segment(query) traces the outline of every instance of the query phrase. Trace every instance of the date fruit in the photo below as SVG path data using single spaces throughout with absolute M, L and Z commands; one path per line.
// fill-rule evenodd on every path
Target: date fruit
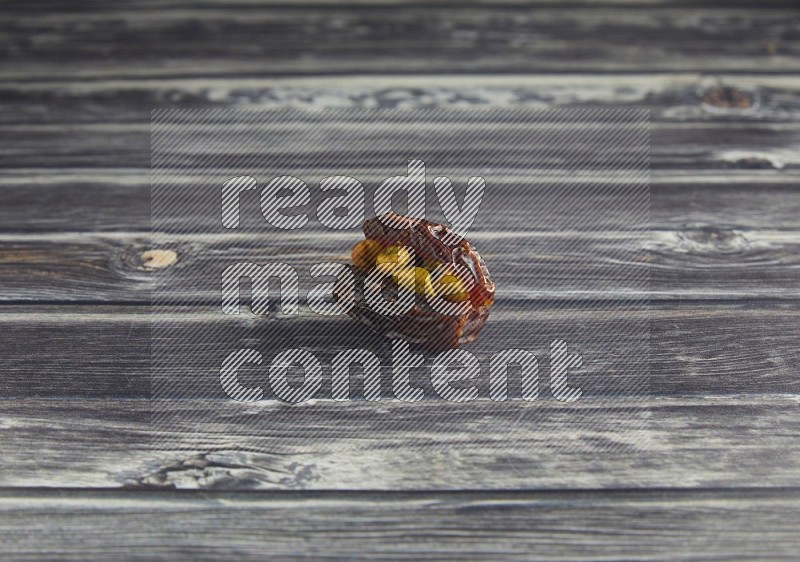
M 362 227 L 366 238 L 354 246 L 351 253 L 355 282 L 354 303 L 348 314 L 388 338 L 399 338 L 432 350 L 455 348 L 474 341 L 487 319 L 494 300 L 495 287 L 484 261 L 475 249 L 446 226 L 425 220 L 388 213 L 382 216 L 367 220 Z M 389 302 L 397 299 L 401 289 L 413 293 L 413 305 L 401 314 L 388 314 L 377 311 L 369 305 L 365 287 L 379 278 L 381 295 Z M 338 298 L 336 289 L 333 297 Z

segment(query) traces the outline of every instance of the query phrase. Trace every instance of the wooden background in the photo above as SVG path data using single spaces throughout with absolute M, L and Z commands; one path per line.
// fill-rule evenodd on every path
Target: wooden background
M 0 546 L 3 560 L 187 557 L 195 560 L 327 558 L 358 559 L 760 559 L 797 559 L 800 516 L 800 353 L 797 346 L 800 275 L 800 11 L 789 2 L 690 2 L 658 0 L 460 2 L 454 9 L 436 3 L 288 1 L 272 7 L 241 1 L 19 2 L 0 7 L 0 282 Z M 160 265 L 149 251 L 149 119 L 154 107 L 509 107 L 649 106 L 652 110 L 652 243 L 643 249 L 652 266 L 652 372 L 649 422 L 639 435 L 621 431 L 611 415 L 599 435 L 627 446 L 579 453 L 503 450 L 503 424 L 471 434 L 428 411 L 430 439 L 450 439 L 470 455 L 452 467 L 462 480 L 433 479 L 413 463 L 419 436 L 403 410 L 386 405 L 386 416 L 399 428 L 388 447 L 377 438 L 275 450 L 155 450 L 149 432 L 149 293 Z M 319 427 L 342 423 L 325 402 L 315 405 Z M 465 404 L 459 419 L 480 423 L 482 407 Z M 544 439 L 553 425 L 529 429 L 531 443 Z M 563 322 L 581 311 L 553 311 L 546 321 Z M 353 475 L 346 466 L 356 454 L 366 469 Z M 611 247 L 619 237 L 610 232 L 596 243 Z M 613 409 L 594 401 L 581 407 Z M 359 415 L 347 419 L 358 432 Z

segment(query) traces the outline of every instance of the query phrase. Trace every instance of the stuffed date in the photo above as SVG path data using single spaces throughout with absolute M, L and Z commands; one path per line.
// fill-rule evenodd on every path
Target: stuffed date
M 363 226 L 365 238 L 354 246 L 351 253 L 353 275 L 355 280 L 353 303 L 347 314 L 388 338 L 399 338 L 422 347 L 437 350 L 455 348 L 474 341 L 487 319 L 494 300 L 495 288 L 484 261 L 470 243 L 445 226 L 425 220 L 389 213 L 366 221 Z M 334 298 L 341 298 L 338 287 L 334 292 Z

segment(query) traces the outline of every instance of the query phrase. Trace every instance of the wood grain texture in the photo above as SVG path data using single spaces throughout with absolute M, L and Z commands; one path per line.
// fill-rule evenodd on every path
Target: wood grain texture
M 732 302 L 656 304 L 648 315 L 639 312 L 628 320 L 649 321 L 651 333 L 651 369 L 649 393 L 654 396 L 787 393 L 800 394 L 797 372 L 800 362 L 795 338 L 800 328 L 796 302 Z M 150 396 L 150 307 L 84 305 L 86 306 L 38 305 L 3 306 L 0 325 L 6 337 L 0 339 L 0 362 L 4 375 L 0 383 L 0 396 L 7 397 L 87 397 L 98 398 Z M 619 359 L 607 349 L 607 341 L 591 335 L 591 328 L 608 324 L 602 307 L 593 309 L 574 304 L 534 308 L 508 307 L 496 310 L 486 327 L 486 335 L 469 348 L 483 359 L 493 352 L 515 345 L 524 349 L 546 347 L 552 335 L 580 331 L 587 372 L 600 373 Z M 246 320 L 248 326 L 260 324 L 258 345 L 267 356 L 299 345 L 319 354 L 328 366 L 334 351 L 344 347 L 381 346 L 383 341 L 349 318 L 323 318 L 307 313 L 296 319 Z M 198 362 L 206 367 L 217 365 L 236 345 L 238 333 L 228 331 L 204 349 Z M 176 313 L 173 319 L 188 330 L 204 323 L 208 326 L 243 322 L 218 314 L 182 316 Z M 620 337 L 636 338 L 636 334 L 625 332 Z M 531 326 L 531 317 L 537 322 L 535 331 Z M 610 378 L 626 374 L 609 372 Z
M 468 237 L 488 262 L 500 300 L 537 302 L 617 300 L 649 298 L 654 301 L 689 299 L 728 300 L 738 298 L 795 299 L 800 281 L 797 273 L 800 237 L 795 230 L 756 230 L 715 225 L 649 232 L 605 231 L 568 232 L 556 231 L 476 231 Z M 155 246 L 148 236 L 134 233 L 14 235 L 0 236 L 0 281 L 4 288 L 0 302 L 130 303 L 149 304 L 153 290 L 159 286 L 161 295 L 171 294 L 188 301 L 204 302 L 215 308 L 219 300 L 222 269 L 238 261 L 261 263 L 285 262 L 295 268 L 299 276 L 301 300 L 319 280 L 310 276 L 310 266 L 323 262 L 349 263 L 350 247 L 364 237 L 358 230 L 299 234 L 277 238 L 265 227 L 262 232 L 239 235 L 159 235 Z M 146 260 L 148 250 L 155 247 L 177 253 L 176 263 L 155 269 Z M 500 215 L 493 219 L 507 229 L 515 213 L 510 212 L 504 225 Z M 576 267 L 583 273 L 574 276 Z
M 796 169 L 800 163 L 793 148 L 800 144 L 800 124 L 759 122 L 655 123 L 650 126 L 651 166 L 653 172 L 671 169 L 706 170 L 722 170 L 734 167 Z M 89 168 L 99 165 L 105 170 L 145 169 L 150 167 L 150 125 L 146 123 L 112 125 L 94 124 L 21 126 L 9 125 L 2 127 L 6 134 L 0 141 L 0 168 L 36 168 L 40 169 Z M 249 134 L 259 134 L 259 144 L 251 153 L 262 159 L 273 158 L 288 173 L 297 168 L 306 170 L 306 174 L 335 172 L 330 168 L 334 155 L 341 154 L 340 168 L 344 165 L 363 176 L 370 171 L 358 169 L 358 160 L 343 147 L 331 147 L 326 168 L 316 168 L 303 152 L 285 153 L 287 136 L 275 134 L 267 125 L 254 125 Z M 496 173 L 525 170 L 529 173 L 544 172 L 547 166 L 576 154 L 598 153 L 603 145 L 596 139 L 592 145 L 552 147 L 547 145 L 548 139 L 544 135 L 538 142 L 540 147 L 555 148 L 538 170 L 525 161 L 512 159 L 513 153 L 528 154 L 537 146 L 516 147 L 501 145 L 486 148 L 480 156 L 488 161 L 497 161 Z M 398 158 L 384 136 L 368 152 L 387 166 Z M 310 144 L 319 125 L 308 123 L 297 125 L 291 132 L 292 142 Z M 425 126 L 409 132 L 417 137 L 421 151 L 435 156 L 437 145 Z M 210 154 L 225 155 L 219 147 L 203 145 L 182 163 L 188 168 L 194 163 L 205 162 Z M 344 120 L 331 126 L 338 134 L 357 135 L 366 133 L 364 126 Z M 464 154 L 465 161 L 451 161 L 450 165 L 475 166 L 474 155 Z M 225 130 L 223 125 L 205 131 L 209 139 Z M 614 160 L 608 166 L 619 165 L 625 152 L 613 152 Z M 759 155 L 761 160 L 749 161 L 750 155 Z M 448 138 L 460 132 L 455 127 Z M 492 126 L 484 126 L 488 135 Z
M 90 10 L 76 10 L 57 5 L 47 13 L 18 4 L 6 12 L 5 26 L 0 27 L 0 45 L 12 57 L 0 70 L 2 79 L 47 79 L 66 76 L 90 79 L 166 76 L 240 76 L 354 73 L 558 72 L 709 71 L 789 72 L 798 70 L 797 12 L 787 8 L 763 9 L 730 8 L 721 10 L 685 5 L 676 7 L 644 6 L 562 7 L 551 3 L 547 8 L 476 5 L 457 10 L 419 4 L 364 6 L 275 6 L 268 8 L 247 3 L 233 9 L 221 2 L 194 7 L 184 2 L 154 5 L 147 2 L 130 2 L 121 7 L 95 3 Z
M 0 234 L 90 233 L 103 239 L 103 233 L 130 233 L 144 239 L 150 231 L 150 184 L 145 170 L 60 170 L 47 171 L 10 170 L 0 174 L 0 195 L 4 203 L 0 210 Z M 650 224 L 654 230 L 674 231 L 709 228 L 740 230 L 797 230 L 800 226 L 800 196 L 796 187 L 800 182 L 800 175 L 793 171 L 755 170 L 734 170 L 704 171 L 675 170 L 662 177 L 652 176 L 650 191 Z M 484 211 L 478 213 L 479 222 L 485 231 L 508 228 L 502 217 L 487 212 L 499 202 L 492 197 L 487 197 Z M 509 178 L 501 184 L 490 184 L 493 190 L 522 194 L 527 190 L 536 191 L 536 182 Z M 209 227 L 218 220 L 217 211 L 204 216 L 194 215 L 194 225 Z M 607 222 L 603 215 L 595 215 L 592 223 L 583 223 L 584 227 L 602 229 Z M 176 226 L 180 224 L 180 215 L 172 214 L 162 217 L 163 224 Z M 263 229 L 266 225 L 256 212 L 251 223 Z M 617 228 L 624 217 L 618 209 L 614 216 Z M 521 213 L 521 210 L 505 207 L 505 213 Z M 590 201 L 574 201 L 576 205 L 589 205 Z
M 673 560 L 794 560 L 799 545 L 795 527 L 800 511 L 797 489 L 730 492 L 622 492 L 611 494 L 576 492 L 500 494 L 277 494 L 233 494 L 141 493 L 119 494 L 73 492 L 4 492 L 0 498 L 0 541 L 6 561 L 39 559 L 43 553 L 60 559 L 105 560 L 111 558 L 221 560 L 299 560 L 311 556 L 328 559 L 357 560 L 599 560 L 637 558 Z
M 151 217 L 149 171 L 139 169 L 112 170 L 94 169 L 14 170 L 0 171 L 0 195 L 4 203 L 0 210 L 0 234 L 87 233 L 93 237 L 100 233 L 134 233 L 143 240 L 150 231 Z M 800 230 L 800 174 L 793 170 L 755 169 L 731 169 L 723 170 L 673 170 L 651 176 L 650 199 L 650 224 L 653 230 L 677 231 L 698 229 L 737 230 Z M 517 198 L 523 197 L 525 192 L 537 193 L 536 180 L 496 175 L 490 185 L 492 191 L 478 215 L 480 227 L 490 231 L 507 229 L 507 223 L 495 213 L 502 204 L 504 213 L 523 213 L 502 203 L 516 192 Z M 589 228 L 602 229 L 612 224 L 617 228 L 626 220 L 617 209 L 613 221 L 606 221 L 604 215 L 595 215 Z M 198 227 L 209 227 L 218 220 L 215 212 L 204 219 L 194 215 L 193 220 Z M 164 214 L 160 222 L 167 226 L 181 225 L 180 214 Z M 603 199 L 573 200 L 574 205 L 604 204 Z M 255 212 L 252 223 L 263 229 L 266 224 Z M 535 224 L 537 231 L 547 227 L 546 220 L 544 225 Z M 502 194 L 501 198 L 494 198 L 493 193 Z M 44 238 L 32 238 L 31 243 Z M 315 201 L 319 193 L 312 193 Z
M 800 80 L 792 74 L 700 73 L 676 73 L 584 74 L 567 73 L 526 75 L 369 75 L 281 77 L 147 77 L 101 80 L 71 79 L 67 77 L 42 81 L 7 80 L 0 84 L 0 124 L 131 123 L 148 121 L 152 109 L 239 108 L 283 109 L 287 107 L 326 108 L 356 107 L 389 109 L 508 106 L 545 108 L 560 107 L 648 107 L 654 121 L 748 121 L 797 122 L 800 109 Z
M 618 401 L 586 401 L 568 405 L 549 402 L 515 402 L 504 405 L 484 400 L 463 404 L 429 401 L 409 404 L 397 401 L 378 402 L 381 429 L 375 427 L 376 405 L 365 402 L 337 403 L 325 400 L 294 407 L 270 402 L 246 406 L 250 416 L 259 416 L 265 423 L 243 425 L 236 414 L 244 407 L 231 401 L 179 401 L 167 406 L 182 414 L 168 441 L 158 440 L 150 421 L 152 404 L 147 400 L 0 400 L 0 426 L 11 438 L 3 439 L 4 463 L 0 487 L 168 488 L 222 490 L 282 489 L 397 490 L 493 490 L 745 487 L 800 486 L 800 454 L 794 444 L 800 436 L 797 414 L 798 395 L 719 397 L 708 395 L 695 398 L 662 398 L 622 407 Z M 570 417 L 581 415 L 580 408 L 596 412 L 594 426 L 573 425 Z M 210 426 L 203 421 L 224 407 L 230 415 L 226 423 Z
M 452 8 L 439 1 L 289 0 L 268 7 L 252 0 L 135 0 L 124 4 L 5 1 L 0 16 L 0 422 L 0 548 L 4 559 L 275 559 L 422 560 L 797 559 L 800 512 L 798 301 L 800 94 L 800 15 L 791 1 L 575 0 L 466 1 Z M 159 273 L 189 273 L 220 249 L 207 239 L 185 236 L 168 241 L 179 261 L 164 272 L 149 269 L 149 115 L 152 108 L 285 108 L 650 107 L 653 120 L 652 239 L 643 246 L 615 222 L 599 216 L 581 250 L 549 256 L 540 246 L 559 230 L 544 223 L 529 229 L 527 242 L 502 243 L 508 222 L 490 203 L 479 236 L 502 267 L 504 294 L 483 343 L 524 344 L 534 320 L 544 333 L 596 326 L 598 309 L 565 294 L 549 305 L 517 281 L 535 272 L 546 283 L 569 285 L 568 268 L 580 259 L 600 281 L 595 296 L 607 303 L 632 296 L 611 279 L 614 261 L 651 268 L 654 293 L 649 320 L 653 336 L 650 394 L 610 398 L 598 393 L 569 410 L 551 400 L 526 403 L 411 404 L 319 401 L 297 408 L 268 400 L 252 406 L 250 417 L 269 423 L 245 424 L 233 414 L 214 433 L 202 422 L 221 406 L 207 399 L 167 405 L 184 420 L 169 448 L 159 447 L 151 422 L 148 296 Z M 313 320 L 306 315 L 291 324 L 264 320 L 262 344 L 266 352 L 298 342 L 328 359 L 333 347 L 366 340 L 349 319 Z M 536 188 L 537 172 L 522 165 L 504 169 L 497 188 L 519 203 Z M 298 260 L 331 259 L 339 244 L 310 233 Z M 587 371 L 613 373 L 613 355 L 589 338 Z M 176 308 L 175 317 L 189 328 L 211 326 L 219 318 L 190 317 Z M 597 414 L 597 427 L 569 425 L 578 412 Z M 576 447 L 568 448 L 553 438 L 570 426 Z M 602 208 L 604 201 L 587 197 L 576 204 Z M 277 244 L 270 251 L 288 257 L 289 247 Z

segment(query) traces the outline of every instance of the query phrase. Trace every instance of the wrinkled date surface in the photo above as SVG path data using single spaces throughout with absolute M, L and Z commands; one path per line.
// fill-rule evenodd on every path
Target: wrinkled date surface
M 368 220 L 363 225 L 365 239 L 354 246 L 352 253 L 352 267 L 355 279 L 354 306 L 349 310 L 350 315 L 386 337 L 397 338 L 432 349 L 449 349 L 474 341 L 487 319 L 494 299 L 495 288 L 483 259 L 468 242 L 443 225 L 390 213 Z M 377 310 L 368 293 L 370 286 L 387 303 L 397 302 L 401 291 L 407 292 L 401 313 L 388 313 L 384 310 Z

